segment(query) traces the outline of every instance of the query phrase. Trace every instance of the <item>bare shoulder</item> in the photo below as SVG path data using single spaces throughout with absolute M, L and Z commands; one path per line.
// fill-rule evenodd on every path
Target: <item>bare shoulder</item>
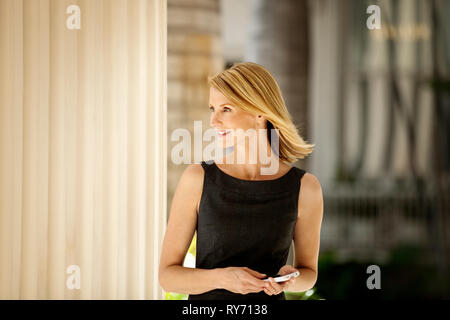
M 202 188 L 203 184 L 204 175 L 204 171 L 201 165 L 202 164 L 198 164 L 194 163 L 195 164 L 189 164 L 184 170 L 179 183 L 186 187 L 191 188 L 193 188 L 192 191 L 197 190 Z
M 299 216 L 301 212 L 318 212 L 321 216 L 323 209 L 323 199 L 322 188 L 320 183 L 316 176 L 308 172 L 303 175 L 301 179 L 301 185 L 299 195 Z
M 189 164 L 183 172 L 177 187 L 176 194 L 176 201 L 192 207 L 193 213 L 198 212 L 199 204 L 202 195 L 204 176 L 204 170 L 200 164 Z
M 199 178 L 203 178 L 204 173 L 204 169 L 202 168 L 201 164 L 195 163 L 191 164 L 189 164 L 186 168 L 183 173 L 183 175 L 185 175 L 187 179 L 191 179 L 198 180 Z
M 301 185 L 302 193 L 306 188 L 306 192 L 316 192 L 320 191 L 321 193 L 321 185 L 317 177 L 314 175 L 308 172 L 307 172 L 302 176 L 301 181 Z

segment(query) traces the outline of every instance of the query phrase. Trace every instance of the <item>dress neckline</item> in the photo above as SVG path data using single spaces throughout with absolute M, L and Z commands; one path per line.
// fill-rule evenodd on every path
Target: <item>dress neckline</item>
M 250 180 L 238 178 L 226 173 L 221 169 L 217 166 L 217 165 L 214 160 L 212 163 L 215 168 L 224 176 L 237 182 L 246 183 L 259 183 L 263 182 L 268 183 L 277 182 L 286 178 L 287 177 L 294 171 L 295 167 L 293 166 L 283 175 L 277 178 L 268 180 Z
M 230 175 L 221 170 L 216 164 L 214 160 L 207 161 L 202 161 L 202 165 L 207 173 L 207 177 L 213 184 L 209 186 L 215 188 L 219 192 L 225 191 L 236 193 L 241 193 L 243 197 L 247 194 L 252 194 L 252 197 L 264 197 L 270 194 L 275 195 L 287 192 L 298 192 L 297 188 L 300 184 L 300 180 L 303 170 L 293 166 L 283 176 L 269 180 L 247 180 L 238 178 Z

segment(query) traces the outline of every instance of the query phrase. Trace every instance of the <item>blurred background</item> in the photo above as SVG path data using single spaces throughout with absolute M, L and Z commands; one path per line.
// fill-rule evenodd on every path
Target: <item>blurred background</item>
M 174 144 L 170 139 L 173 130 L 183 127 L 193 132 L 193 120 L 202 120 L 203 129 L 209 128 L 208 94 L 207 77 L 230 66 L 235 62 L 250 61 L 262 64 L 272 72 L 279 84 L 287 106 L 300 132 L 308 142 L 317 144 L 315 150 L 309 157 L 294 164 L 314 174 L 321 182 L 324 198 L 324 216 L 321 235 L 318 281 L 313 289 L 301 294 L 288 294 L 289 299 L 402 299 L 406 298 L 435 299 L 450 299 L 450 233 L 449 201 L 450 189 L 450 20 L 445 16 L 450 10 L 450 1 L 440 0 L 312 0 L 168 0 L 168 58 L 168 211 L 179 177 L 187 165 L 176 165 L 170 161 L 170 151 Z M 367 267 L 374 264 L 381 269 L 381 289 L 368 290 L 366 283 L 368 276 Z M 366 10 L 372 4 L 380 8 L 381 29 L 369 29 L 367 21 L 372 15 Z M 195 238 L 184 265 L 195 266 Z M 166 293 L 166 299 L 185 299 L 185 295 Z

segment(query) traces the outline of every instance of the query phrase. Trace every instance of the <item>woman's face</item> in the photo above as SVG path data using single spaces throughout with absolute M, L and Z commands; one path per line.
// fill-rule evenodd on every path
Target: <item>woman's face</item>
M 245 143 L 245 135 L 242 140 L 241 135 L 236 136 L 236 130 L 241 129 L 245 132 L 249 129 L 254 129 L 257 134 L 257 128 L 261 127 L 261 121 L 258 121 L 258 116 L 253 115 L 232 104 L 220 91 L 213 87 L 210 87 L 209 105 L 210 111 L 210 123 L 211 127 L 215 128 L 219 145 L 224 148 L 228 148 L 237 144 Z M 232 130 L 224 135 L 223 132 L 227 132 L 227 130 Z

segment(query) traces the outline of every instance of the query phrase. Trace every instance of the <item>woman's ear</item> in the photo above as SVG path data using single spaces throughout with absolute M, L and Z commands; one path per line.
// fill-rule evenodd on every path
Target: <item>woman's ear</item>
M 262 115 L 258 115 L 256 119 L 257 123 L 259 128 L 266 128 L 266 124 L 267 120 Z

